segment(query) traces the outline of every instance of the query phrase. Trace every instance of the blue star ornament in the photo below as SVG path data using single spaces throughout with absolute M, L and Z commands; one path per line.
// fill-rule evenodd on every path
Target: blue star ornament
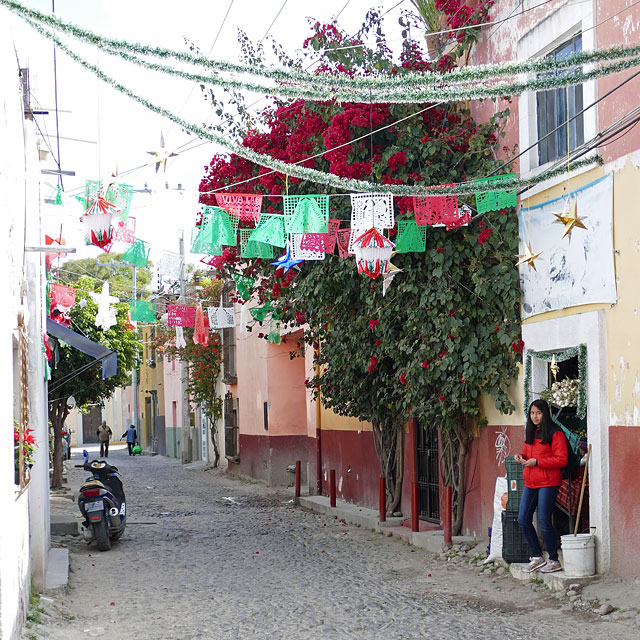
M 293 259 L 291 256 L 291 248 L 289 244 L 287 245 L 286 253 L 275 261 L 269 264 L 277 268 L 282 267 L 284 268 L 284 273 L 287 273 L 289 269 L 305 261 L 301 259 Z

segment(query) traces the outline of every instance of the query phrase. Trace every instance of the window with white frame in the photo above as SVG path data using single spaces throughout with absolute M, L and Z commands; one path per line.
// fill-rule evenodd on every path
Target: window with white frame
M 570 86 L 536 92 L 537 149 L 538 165 L 542 165 L 562 157 L 584 143 L 584 121 L 581 112 L 583 108 L 583 85 Z M 562 60 L 574 54 L 582 51 L 582 34 L 579 33 L 553 50 L 545 57 L 557 60 Z M 563 76 L 572 70 L 560 70 L 547 75 Z
M 595 137 L 597 130 L 597 109 L 589 109 L 579 116 L 572 120 L 574 116 L 596 100 L 596 82 L 592 80 L 575 87 L 566 87 L 544 91 L 527 91 L 518 98 L 519 120 L 519 146 L 523 153 L 520 159 L 520 172 L 523 177 L 529 177 L 543 171 L 560 158 L 566 157 L 567 147 L 571 152 Z M 591 2 L 564 4 L 547 15 L 539 22 L 532 24 L 524 30 L 518 42 L 516 55 L 518 60 L 538 59 L 548 56 L 560 60 L 577 51 L 590 51 L 595 48 L 594 9 Z M 545 188 L 544 184 L 532 188 L 530 195 Z M 590 71 L 590 65 L 584 65 L 583 71 Z M 555 73 L 560 76 L 568 71 L 563 70 Z

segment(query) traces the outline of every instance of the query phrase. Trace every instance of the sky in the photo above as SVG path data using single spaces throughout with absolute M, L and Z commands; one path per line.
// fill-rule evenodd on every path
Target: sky
M 103 252 L 95 247 L 84 245 L 80 218 L 83 210 L 72 195 L 83 194 L 86 180 L 108 177 L 116 167 L 123 182 L 152 193 L 134 192 L 131 215 L 136 217 L 136 236 L 150 243 L 153 261 L 164 251 L 178 251 L 178 239 L 183 229 L 188 252 L 193 224 L 198 207 L 198 186 L 205 167 L 219 149 L 210 142 L 196 140 L 171 123 L 109 87 L 58 50 L 54 75 L 54 45 L 5 8 L 0 6 L 0 36 L 12 40 L 21 67 L 30 67 L 31 108 L 50 112 L 35 116 L 36 125 L 51 148 L 48 165 L 54 167 L 53 157 L 58 155 L 56 130 L 60 137 L 60 158 L 63 171 L 75 171 L 75 176 L 63 176 L 64 207 L 45 206 L 44 231 L 57 237 L 61 230 L 68 245 L 77 247 L 76 258 L 96 257 Z M 308 17 L 327 23 L 339 14 L 338 25 L 351 34 L 359 28 L 371 4 L 363 0 L 325 0 L 319 4 L 298 0 L 185 0 L 179 3 L 166 1 L 131 0 L 23 0 L 26 6 L 48 14 L 55 5 L 55 16 L 106 36 L 186 51 L 185 37 L 212 59 L 238 61 L 238 29 L 243 29 L 254 43 L 270 35 L 289 53 L 293 55 L 310 32 Z M 191 123 L 215 122 L 216 117 L 193 82 L 173 79 L 120 62 L 90 46 L 74 43 L 74 51 L 143 97 L 172 111 Z M 391 46 L 399 40 L 397 20 L 402 9 L 412 9 L 410 1 L 386 0 L 377 5 L 385 13 L 385 27 Z M 150 152 L 159 149 L 161 132 L 167 148 L 181 152 L 168 161 L 166 170 L 156 173 Z M 43 176 L 43 198 L 55 197 L 56 176 Z M 246 99 L 257 111 L 267 106 L 267 100 L 251 93 Z M 57 123 L 54 76 L 57 80 Z M 192 262 L 201 256 L 190 256 Z

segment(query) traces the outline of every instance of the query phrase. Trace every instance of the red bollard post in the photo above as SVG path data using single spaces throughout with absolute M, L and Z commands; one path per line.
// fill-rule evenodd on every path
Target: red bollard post
M 295 464 L 295 497 L 298 498 L 301 496 L 301 461 L 297 460 Z
M 336 485 L 335 470 L 331 469 L 330 472 L 330 507 L 336 507 Z
M 452 545 L 452 487 L 448 486 L 444 486 L 444 510 L 443 517 L 444 539 L 444 545 L 446 549 Z
M 417 482 L 411 482 L 411 528 L 412 532 L 419 532 L 419 486 Z
M 386 522 L 386 480 L 384 476 L 380 476 L 379 481 L 379 522 Z

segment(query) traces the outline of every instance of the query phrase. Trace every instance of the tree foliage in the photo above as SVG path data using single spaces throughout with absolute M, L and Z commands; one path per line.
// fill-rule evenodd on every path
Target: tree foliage
M 254 293 L 259 302 L 273 305 L 282 322 L 305 327 L 304 340 L 315 347 L 316 374 L 308 383 L 326 406 L 340 414 L 355 417 L 373 424 L 374 440 L 390 495 L 389 511 L 399 504 L 402 478 L 401 427 L 413 416 L 423 427 L 439 429 L 441 438 L 443 482 L 454 487 L 454 532 L 461 528 L 464 497 L 464 463 L 474 425 L 481 425 L 479 401 L 482 394 L 490 394 L 501 412 L 513 411 L 506 389 L 516 374 L 520 334 L 518 276 L 512 258 L 517 252 L 517 219 L 512 209 L 479 216 L 467 227 L 451 230 L 428 227 L 426 252 L 397 254 L 392 262 L 401 269 L 384 297 L 381 282 L 358 275 L 354 261 L 329 254 L 324 261 L 304 263 L 287 274 L 261 260 L 239 260 L 235 247 L 228 247 L 215 264 L 225 277 L 237 272 L 257 277 Z M 501 132 L 508 111 L 497 113 L 488 123 L 475 122 L 465 104 L 414 105 L 313 103 L 298 101 L 289 104 L 277 103 L 264 114 L 264 130 L 247 130 L 243 144 L 288 162 L 296 162 L 346 177 L 363 178 L 385 184 L 432 185 L 488 176 L 499 164 Z M 306 55 L 318 60 L 318 69 L 329 73 L 368 74 L 442 70 L 451 69 L 456 61 L 447 55 L 434 62 L 424 59 L 419 45 L 406 35 L 399 61 L 395 61 L 386 45 L 378 14 L 371 10 L 360 33 L 349 39 L 333 25 L 314 24 L 315 35 L 305 41 Z M 252 190 L 265 194 L 266 211 L 282 210 L 281 194 L 316 194 L 317 186 L 256 167 L 241 158 L 215 156 L 201 184 L 202 202 L 214 205 L 212 191 L 228 187 L 230 191 L 247 192 L 247 183 L 234 188 L 234 183 L 253 178 Z M 332 197 L 330 217 L 342 220 L 342 227 L 349 226 L 350 206 L 348 197 Z M 395 199 L 396 219 L 413 218 L 412 198 Z M 375 35 L 376 45 L 370 49 L 363 44 L 369 35 Z M 474 206 L 472 197 L 459 201 Z
M 100 282 L 109 281 L 111 295 L 117 296 L 123 301 L 132 299 L 132 267 L 122 261 L 123 253 L 101 254 L 98 258 L 90 258 L 66 261 L 56 271 L 56 279 L 61 283 L 73 286 L 84 277 L 88 276 Z M 145 268 L 136 267 L 136 273 L 138 298 L 143 299 L 148 295 L 149 286 L 152 280 L 151 263 Z
M 101 362 L 50 336 L 54 356 L 49 387 L 49 415 L 54 431 L 54 469 L 52 487 L 60 487 L 62 482 L 62 456 L 61 433 L 64 422 L 69 412 L 66 400 L 73 395 L 79 408 L 92 403 L 102 403 L 111 396 L 115 389 L 130 384 L 130 371 L 139 362 L 142 352 L 140 337 L 128 321 L 129 304 L 123 303 L 116 304 L 117 314 L 117 324 L 105 331 L 94 325 L 98 307 L 88 293 L 101 288 L 101 284 L 87 275 L 76 280 L 76 304 L 70 311 L 72 323 L 71 329 L 108 348 L 117 351 L 118 374 L 103 380 Z

